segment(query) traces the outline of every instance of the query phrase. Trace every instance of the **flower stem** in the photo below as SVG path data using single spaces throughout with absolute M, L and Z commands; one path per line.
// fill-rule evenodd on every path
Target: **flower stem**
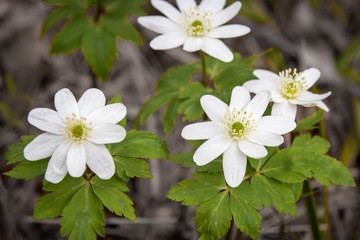
M 206 67 L 205 56 L 204 52 L 200 50 L 200 54 L 202 67 L 202 83 L 204 87 L 208 87 L 207 76 L 206 71 Z
M 319 226 L 319 222 L 316 209 L 316 204 L 314 195 L 313 190 L 311 186 L 310 180 L 305 180 L 303 186 L 303 196 L 307 212 L 308 218 L 310 224 L 311 230 L 313 237 L 314 240 L 320 240 L 321 236 Z

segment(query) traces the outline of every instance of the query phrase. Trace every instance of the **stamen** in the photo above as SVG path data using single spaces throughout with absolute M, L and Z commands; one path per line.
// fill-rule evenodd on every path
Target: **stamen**
M 223 127 L 225 132 L 228 136 L 234 140 L 238 141 L 242 139 L 246 138 L 247 135 L 255 131 L 257 126 L 255 122 L 256 121 L 252 119 L 252 113 L 247 113 L 242 107 L 242 109 L 237 111 L 237 110 L 230 111 L 230 110 L 226 113 L 223 119 L 224 127 Z
M 90 137 L 91 129 L 92 131 L 91 124 L 91 123 L 86 122 L 86 118 L 82 117 L 79 118 L 74 114 L 73 113 L 71 118 L 67 117 L 65 122 L 64 120 L 65 126 L 65 127 L 62 134 L 69 138 L 71 142 L 83 143 L 86 140 Z
M 202 37 L 204 36 L 211 30 L 213 18 L 212 19 L 213 14 L 212 12 L 203 10 L 201 11 L 199 7 L 197 5 L 196 7 L 190 8 L 188 12 L 184 12 L 184 17 L 181 18 L 180 21 L 184 27 L 185 31 L 191 36 L 198 37 Z
M 280 88 L 281 92 L 288 98 L 294 98 L 296 97 L 307 90 L 308 88 L 305 81 L 305 77 L 301 77 L 301 72 L 297 72 L 297 71 L 296 67 L 294 70 L 290 69 L 288 69 L 284 71 L 279 73 L 280 79 L 281 79 Z

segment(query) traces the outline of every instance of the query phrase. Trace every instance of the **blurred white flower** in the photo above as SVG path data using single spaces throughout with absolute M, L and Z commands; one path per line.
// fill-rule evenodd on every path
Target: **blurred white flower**
M 241 24 L 222 25 L 236 16 L 242 5 L 238 1 L 223 9 L 227 0 L 204 0 L 197 6 L 195 0 L 176 0 L 179 10 L 174 7 L 169 3 L 163 0 L 151 0 L 152 5 L 158 10 L 166 16 L 146 16 L 138 18 L 138 22 L 143 26 L 162 35 L 155 38 L 150 42 L 150 46 L 156 50 L 163 50 L 175 48 L 183 45 L 184 50 L 190 52 L 201 50 L 213 57 L 217 58 L 222 61 L 227 62 L 232 61 L 233 57 L 232 53 L 219 38 L 232 38 L 241 36 L 250 32 L 250 28 Z
M 126 116 L 126 107 L 120 103 L 105 105 L 106 100 L 103 92 L 98 89 L 88 89 L 77 102 L 74 96 L 69 89 L 64 88 L 58 91 L 55 95 L 54 99 L 56 111 L 46 108 L 37 108 L 32 110 L 29 114 L 28 119 L 29 123 L 46 132 L 39 135 L 24 148 L 24 157 L 31 162 L 51 156 L 45 175 L 46 180 L 53 183 L 58 183 L 64 178 L 67 172 L 73 177 L 79 177 L 83 175 L 86 165 L 97 175 L 103 179 L 109 179 L 114 175 L 115 169 L 113 158 L 104 144 L 120 142 L 125 138 L 126 132 L 124 128 L 116 124 Z
M 270 100 L 270 92 L 266 91 L 260 91 L 250 102 L 250 94 L 244 87 L 234 87 L 229 106 L 217 98 L 211 95 L 206 95 L 200 98 L 202 107 L 208 117 L 212 121 L 191 124 L 185 127 L 182 132 L 182 138 L 190 140 L 196 140 L 209 139 L 197 149 L 193 157 L 196 164 L 200 166 L 204 165 L 215 159 L 223 153 L 223 169 L 226 182 L 231 187 L 237 187 L 242 181 L 245 174 L 247 162 L 247 156 L 257 159 L 265 157 L 268 153 L 264 146 L 277 146 L 283 143 L 284 139 L 281 135 L 289 132 L 295 128 L 296 124 L 293 120 L 279 116 L 262 116 L 267 107 Z
M 299 74 L 296 69 L 293 70 L 289 69 L 279 73 L 279 75 L 267 70 L 256 70 L 252 73 L 260 80 L 250 80 L 243 85 L 248 91 L 256 93 L 262 90 L 267 90 L 271 92 L 271 98 L 274 103 L 271 114 L 274 115 L 284 116 L 293 119 L 296 117 L 297 105 L 301 105 L 305 107 L 309 107 L 316 106 L 326 111 L 330 109 L 321 101 L 330 95 L 331 95 L 331 91 L 324 94 L 315 94 L 308 91 L 320 77 L 320 71 L 315 68 L 310 68 Z

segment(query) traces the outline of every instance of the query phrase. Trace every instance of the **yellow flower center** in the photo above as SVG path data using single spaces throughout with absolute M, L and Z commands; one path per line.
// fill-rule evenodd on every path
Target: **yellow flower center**
M 71 142 L 75 142 L 82 143 L 90 137 L 90 135 L 92 128 L 88 126 L 91 126 L 91 123 L 87 123 L 85 118 L 81 117 L 79 118 L 74 114 L 73 113 L 71 118 L 68 117 L 65 122 L 64 136 L 68 137 Z
M 180 21 L 184 27 L 185 30 L 189 36 L 198 37 L 202 37 L 204 36 L 211 30 L 213 18 L 212 17 L 213 13 L 209 11 L 201 10 L 197 5 L 196 7 L 190 8 L 188 12 L 184 12 L 184 16 L 180 19 Z
M 246 138 L 247 135 L 255 131 L 257 126 L 255 122 L 252 118 L 252 113 L 246 112 L 243 108 L 240 110 L 236 110 L 228 111 L 223 118 L 224 127 L 223 128 L 226 134 L 232 139 L 238 141 L 242 139 Z
M 305 81 L 305 77 L 301 77 L 301 73 L 300 72 L 298 73 L 296 69 L 292 70 L 293 69 L 289 69 L 287 70 L 279 73 L 280 78 L 281 82 L 280 85 L 280 89 L 283 95 L 284 95 L 288 98 L 295 98 L 299 95 L 307 90 L 308 88 Z

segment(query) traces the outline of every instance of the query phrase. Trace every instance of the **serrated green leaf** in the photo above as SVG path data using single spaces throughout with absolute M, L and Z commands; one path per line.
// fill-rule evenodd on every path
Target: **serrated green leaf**
M 54 218 L 60 216 L 63 210 L 70 201 L 75 193 L 83 186 L 86 182 L 84 178 L 73 178 L 68 175 L 58 184 L 53 184 L 48 182 L 44 185 L 43 189 L 50 192 L 42 197 L 37 201 L 33 215 L 33 219 L 37 219 Z
M 57 33 L 54 38 L 52 42 L 50 50 L 50 54 L 70 53 L 80 48 L 81 46 L 84 35 L 91 26 L 89 19 L 83 14 L 78 14 L 80 15 L 76 15 L 65 24 L 61 32 Z
M 108 106 L 110 104 L 118 103 L 122 103 L 121 96 L 119 94 L 115 94 L 113 98 L 109 101 L 107 102 Z M 123 127 L 125 128 L 126 126 L 126 122 L 127 120 L 125 116 L 118 124 Z
M 169 160 L 173 162 L 178 164 L 182 164 L 185 167 L 192 167 L 196 166 L 196 164 L 193 160 L 193 158 L 194 152 L 192 151 L 188 152 L 187 152 L 180 154 L 174 155 L 169 158 Z
M 196 170 L 198 172 L 202 172 L 215 173 L 222 172 L 223 168 L 223 161 L 221 157 L 215 159 L 209 163 L 205 165 L 197 167 Z
M 293 146 L 296 147 L 301 147 L 305 149 L 309 152 L 312 152 L 318 154 L 323 154 L 327 153 L 330 147 L 330 146 L 329 142 L 325 139 L 321 137 L 317 136 L 314 136 L 312 139 L 310 134 L 304 134 L 306 135 L 301 135 L 296 137 L 293 142 Z
M 297 202 L 300 197 L 302 193 L 303 188 L 303 184 L 302 182 L 300 183 L 295 183 L 287 184 L 287 185 L 292 192 L 293 192 L 295 198 L 295 202 L 296 200 Z
M 121 181 L 118 177 L 114 176 L 108 180 L 102 180 L 96 176 L 91 179 L 91 185 L 95 195 L 99 198 L 106 208 L 120 216 L 124 215 L 123 216 L 133 221 L 136 221 L 135 211 L 133 207 L 133 202 L 130 197 L 123 193 L 123 191 L 129 191 L 125 183 Z
M 200 118 L 204 113 L 204 111 L 202 107 L 201 108 L 200 100 L 201 96 L 196 96 L 187 99 L 182 102 L 181 103 L 178 108 L 178 112 L 182 114 L 183 116 L 182 120 L 185 121 L 193 121 Z
M 23 154 L 23 151 L 26 145 L 30 143 L 36 136 L 22 136 L 21 138 L 22 142 L 18 143 L 16 143 L 10 146 L 5 154 L 5 158 L 8 162 L 7 161 L 7 165 L 13 164 L 21 161 L 26 160 Z
M 151 178 L 153 177 L 150 172 L 149 169 L 149 165 L 146 161 L 139 159 L 135 158 L 131 158 L 116 156 L 113 157 L 115 164 L 115 169 L 117 174 L 122 178 L 127 181 L 128 181 L 129 178 L 139 177 L 140 178 Z
M 178 98 L 180 99 L 184 99 L 196 96 L 201 96 L 206 94 L 212 92 L 211 89 L 205 87 L 200 83 L 198 82 L 194 82 L 185 87 L 187 88 L 185 88 L 179 95 Z
M 105 8 L 105 12 L 110 16 L 120 16 L 141 15 L 145 15 L 144 11 L 140 8 L 141 5 L 146 3 L 146 0 L 130 0 L 132 1 L 124 0 L 103 0 L 103 4 Z
M 313 126 L 320 122 L 324 114 L 324 111 L 322 110 L 320 110 L 318 111 L 312 115 L 300 121 L 297 125 L 297 126 L 294 131 L 300 131 L 314 129 L 315 127 Z
M 207 201 L 202 203 L 196 210 L 195 217 L 195 224 L 198 228 L 197 232 L 199 236 L 205 235 L 207 238 L 204 239 L 212 239 L 210 237 L 218 239 L 224 236 L 227 232 L 231 225 L 232 215 L 230 209 L 230 202 L 229 195 L 228 191 L 224 191 L 215 195 L 214 197 Z
M 82 50 L 84 56 L 87 62 L 96 76 L 103 81 L 106 81 L 107 77 L 108 76 L 113 65 L 113 61 L 117 58 L 117 45 L 116 38 L 112 36 L 105 31 L 101 27 L 97 26 L 93 26 L 85 32 L 81 42 Z
M 167 106 L 163 114 L 163 128 L 166 135 L 169 136 L 171 132 L 175 125 L 177 118 L 178 115 L 177 110 L 181 102 L 181 100 L 174 98 L 176 99 L 171 100 Z
M 85 10 L 76 6 L 67 6 L 60 8 L 56 9 L 49 14 L 44 22 L 42 29 L 41 34 L 42 35 L 59 20 L 70 16 L 80 14 L 80 13 Z
M 44 159 L 35 161 L 26 161 L 22 162 L 10 171 L 3 174 L 13 178 L 29 180 L 39 176 L 45 173 L 48 164 L 49 158 Z
M 296 210 L 295 199 L 293 194 L 291 190 L 285 185 L 280 182 L 266 177 L 261 175 L 255 175 L 251 180 L 251 184 L 261 202 L 267 207 L 270 207 L 272 202 L 279 212 L 280 212 L 292 215 L 296 215 Z
M 266 147 L 267 151 L 268 151 L 268 155 L 263 158 L 259 159 L 255 159 L 248 157 L 250 164 L 256 171 L 259 171 L 268 160 L 269 159 L 275 154 L 278 152 L 278 147 Z
M 60 232 L 62 236 L 70 235 L 68 240 L 77 240 L 81 239 L 92 240 L 96 240 L 96 236 L 95 232 L 104 238 L 105 234 L 104 228 L 105 224 L 105 217 L 103 211 L 103 205 L 99 199 L 94 193 L 89 183 L 87 183 L 80 188 L 74 195 L 70 202 L 64 209 L 62 213 L 62 219 L 60 220 L 61 228 Z
M 155 159 L 156 158 L 166 159 L 168 155 L 168 151 L 167 149 L 166 142 L 160 138 L 160 137 L 149 132 L 132 130 L 127 133 L 127 134 L 125 139 L 121 142 L 113 144 L 109 146 L 112 155 L 117 155 L 122 157 L 145 158 Z
M 253 239 L 257 239 L 261 228 L 260 224 L 262 220 L 261 215 L 257 211 L 253 209 L 250 205 L 259 209 L 262 207 L 260 201 L 255 194 L 251 185 L 247 182 L 242 182 L 240 186 L 236 188 L 231 188 L 230 201 L 230 207 L 235 223 L 240 230 L 245 233 Z
M 183 205 L 197 205 L 212 198 L 219 192 L 227 188 L 224 178 L 222 174 L 197 173 L 193 173 L 193 177 L 196 181 L 186 179 L 180 182 L 180 186 L 176 185 L 172 187 L 166 196 L 170 199 L 177 201 L 181 201 Z

